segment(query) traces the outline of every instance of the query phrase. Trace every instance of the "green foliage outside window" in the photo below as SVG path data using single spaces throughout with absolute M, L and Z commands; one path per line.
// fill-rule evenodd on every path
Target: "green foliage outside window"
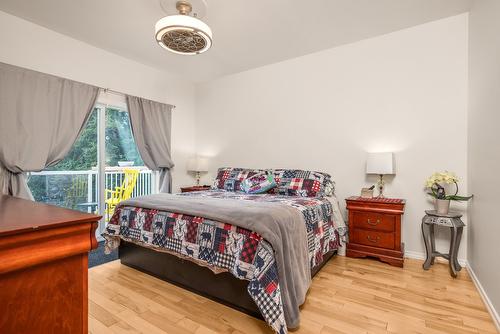
M 34 175 L 29 178 L 28 185 L 32 192 L 35 200 L 72 208 L 76 208 L 76 202 L 86 202 L 87 195 L 84 190 L 88 187 L 87 175 L 70 175 L 44 176 Z M 118 161 L 133 161 L 135 166 L 144 166 L 143 162 L 138 152 L 132 135 L 128 113 L 117 109 L 107 108 L 105 115 L 106 124 L 105 133 L 106 166 L 118 166 Z M 97 136 L 98 128 L 98 114 L 95 109 L 91 114 L 82 132 L 65 158 L 57 164 L 46 169 L 52 171 L 87 171 L 97 168 L 98 148 Z M 93 179 L 91 187 L 95 188 L 96 177 Z M 81 182 L 85 183 L 83 188 Z
M 143 166 L 143 162 L 139 154 L 132 134 L 129 117 L 127 112 L 123 112 L 115 109 L 108 109 L 106 113 L 106 132 L 105 136 L 106 144 L 106 166 L 117 166 L 119 161 L 133 161 L 135 166 Z

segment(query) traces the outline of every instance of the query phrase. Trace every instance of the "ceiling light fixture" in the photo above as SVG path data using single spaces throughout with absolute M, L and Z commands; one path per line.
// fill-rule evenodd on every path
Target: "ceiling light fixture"
M 185 55 L 194 55 L 202 53 L 208 50 L 212 44 L 212 32 L 209 26 L 199 19 L 200 11 L 191 15 L 193 8 L 190 2 L 183 0 L 175 1 L 175 7 L 179 13 L 175 15 L 169 15 L 159 20 L 155 26 L 155 34 L 156 40 L 160 46 L 174 53 Z M 168 12 L 172 5 L 173 0 L 161 0 L 162 7 Z M 197 4 L 202 12 L 206 12 L 206 4 L 204 0 L 194 0 Z

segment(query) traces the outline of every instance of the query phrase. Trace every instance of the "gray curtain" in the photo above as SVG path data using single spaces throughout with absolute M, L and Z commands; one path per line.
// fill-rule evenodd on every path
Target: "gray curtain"
M 172 188 L 171 172 L 170 170 L 174 165 L 171 156 L 171 114 L 173 106 L 133 96 L 127 96 L 127 101 L 133 135 L 140 154 L 146 166 L 152 170 L 160 172 L 159 189 L 160 192 L 171 192 Z
M 60 161 L 69 151 L 77 138 L 92 110 L 98 94 L 99 88 L 85 84 L 2 63 L 0 63 L 0 193 L 28 199 L 33 199 L 26 181 L 26 172 L 39 171 Z

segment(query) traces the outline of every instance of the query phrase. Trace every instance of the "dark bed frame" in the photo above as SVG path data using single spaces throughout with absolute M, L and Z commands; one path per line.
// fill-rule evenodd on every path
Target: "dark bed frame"
M 239 279 L 227 272 L 216 274 L 206 267 L 200 266 L 188 260 L 183 259 L 167 253 L 157 251 L 128 242 L 122 240 L 119 249 L 119 255 L 121 263 L 128 266 L 161 279 L 190 291 L 208 298 L 250 315 L 256 318 L 262 319 L 262 316 L 255 303 L 251 298 L 247 291 L 248 281 Z M 337 251 L 333 251 L 326 254 L 323 262 L 311 270 L 312 277 L 314 277 L 319 271 Z

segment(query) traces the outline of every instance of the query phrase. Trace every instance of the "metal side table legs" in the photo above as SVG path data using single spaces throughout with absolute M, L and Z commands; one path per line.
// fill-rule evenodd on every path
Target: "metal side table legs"
M 456 278 L 458 273 L 462 268 L 458 262 L 457 258 L 462 235 L 464 224 L 461 220 L 461 214 L 451 212 L 446 215 L 437 214 L 436 210 L 428 210 L 422 221 L 422 230 L 426 251 L 426 259 L 423 265 L 423 270 L 428 270 L 433 263 L 436 257 L 442 257 L 449 260 L 450 274 Z M 434 236 L 435 225 L 449 227 L 451 231 L 450 249 L 448 254 L 444 254 L 436 251 L 435 246 L 435 234 Z

